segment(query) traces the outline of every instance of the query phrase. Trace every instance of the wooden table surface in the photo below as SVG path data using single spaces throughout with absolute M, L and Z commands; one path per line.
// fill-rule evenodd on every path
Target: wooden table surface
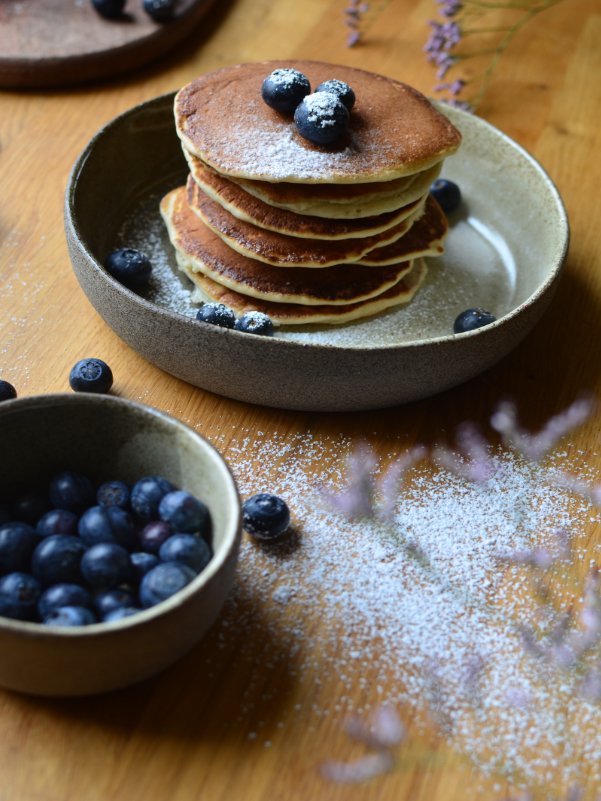
M 144 361 L 105 325 L 81 291 L 70 266 L 63 228 L 63 196 L 70 167 L 90 137 L 107 121 L 135 104 L 182 86 L 199 74 L 239 62 L 278 58 L 307 58 L 357 66 L 399 79 L 428 94 L 435 80 L 421 53 L 433 8 L 431 0 L 392 0 L 359 47 L 347 49 L 341 13 L 346 0 L 221 0 L 184 47 L 150 67 L 110 83 L 51 91 L 7 91 L 0 94 L 0 376 L 16 386 L 20 396 L 68 391 L 69 368 L 83 356 L 98 356 L 110 364 L 115 376 L 114 394 L 168 410 L 214 440 L 237 472 L 250 469 L 240 458 L 242 436 L 247 457 L 266 452 L 270 438 L 297 448 L 309 431 L 313 441 L 366 439 L 385 457 L 392 440 L 433 442 L 466 418 L 485 426 L 495 403 L 504 395 L 515 397 L 525 424 L 534 429 L 588 388 L 601 396 L 601 248 L 599 234 L 601 212 L 601 6 L 594 0 L 566 0 L 535 18 L 503 57 L 478 113 L 519 142 L 546 168 L 561 192 L 570 218 L 572 238 L 567 266 L 558 291 L 542 321 L 527 340 L 497 366 L 461 387 L 409 406 L 370 413 L 330 415 L 279 411 L 228 400 L 185 384 Z M 319 772 L 320 759 L 357 756 L 335 718 L 313 714 L 314 704 L 324 709 L 339 677 L 321 680 L 319 664 L 302 679 L 262 664 L 265 643 L 248 643 L 243 632 L 227 646 L 227 658 L 217 672 L 210 667 L 220 654 L 218 637 L 211 635 L 168 672 L 141 685 L 103 697 L 74 700 L 44 700 L 0 692 L 0 801 L 168 801 L 252 799 L 394 799 L 398 801 L 458 801 L 465 798 L 499 799 L 509 791 L 504 780 L 471 769 L 468 761 L 431 732 L 411 729 L 411 710 L 398 708 L 411 733 L 396 770 L 365 785 L 349 786 L 327 782 Z M 578 434 L 578 446 L 597 470 L 598 417 Z M 262 702 L 247 712 L 249 663 L 239 658 L 243 647 L 255 655 L 255 693 Z M 364 685 L 356 680 L 347 692 L 359 704 Z M 277 474 L 278 466 L 262 465 L 262 475 Z M 584 533 L 595 544 L 596 526 Z M 253 476 L 237 474 L 249 488 Z M 592 777 L 586 791 L 597 790 Z

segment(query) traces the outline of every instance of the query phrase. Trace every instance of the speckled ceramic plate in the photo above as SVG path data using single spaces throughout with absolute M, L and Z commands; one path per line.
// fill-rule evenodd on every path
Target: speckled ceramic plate
M 567 253 L 569 230 L 566 213 L 556 188 L 541 166 L 515 142 L 481 119 L 450 108 L 443 109 L 465 137 L 458 153 L 446 161 L 442 173 L 462 186 L 463 204 L 451 217 L 445 256 L 428 261 L 428 278 L 410 305 L 347 325 L 280 328 L 272 339 L 212 327 L 194 320 L 198 306 L 190 303 L 190 283 L 179 271 L 157 207 L 163 193 L 185 181 L 187 168 L 173 124 L 172 94 L 136 106 L 109 123 L 91 140 L 74 166 L 68 183 L 65 205 L 66 233 L 73 266 L 84 292 L 110 327 L 141 355 L 168 372 L 195 385 L 232 398 L 275 407 L 319 411 L 351 411 L 390 406 L 426 397 L 464 382 L 496 363 L 528 334 L 548 306 Z M 107 274 L 102 265 L 108 253 L 121 246 L 137 247 L 147 252 L 154 264 L 153 285 L 141 296 L 129 291 Z M 455 316 L 468 307 L 482 307 L 496 314 L 498 322 L 477 331 L 455 336 L 451 333 Z

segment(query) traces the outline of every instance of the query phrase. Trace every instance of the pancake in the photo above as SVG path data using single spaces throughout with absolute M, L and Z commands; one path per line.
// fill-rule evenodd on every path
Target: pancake
M 389 229 L 412 214 L 421 203 L 421 198 L 398 210 L 383 215 L 347 220 L 338 220 L 298 214 L 288 210 L 274 207 L 246 192 L 242 187 L 205 165 L 196 157 L 188 157 L 192 170 L 192 177 L 205 194 L 218 203 L 237 218 L 265 229 L 303 238 L 332 240 L 337 239 L 359 238 L 376 234 Z
M 233 251 L 194 214 L 187 205 L 185 194 L 182 188 L 171 192 L 163 200 L 160 207 L 171 241 L 175 248 L 179 267 L 187 274 L 200 273 L 234 291 L 267 301 L 310 305 L 319 304 L 348 305 L 374 297 L 386 291 L 401 280 L 413 266 L 411 262 L 379 268 L 369 268 L 352 265 L 339 265 L 319 270 L 303 268 L 280 268 L 267 265 Z
M 175 99 L 175 115 L 177 132 L 187 150 L 224 174 L 241 178 L 274 182 L 307 183 L 366 183 L 392 180 L 428 169 L 456 151 L 462 138 L 455 127 L 417 90 L 391 79 L 353 68 L 308 61 L 269 61 L 229 67 L 201 76 L 180 90 Z M 269 107 L 261 98 L 261 84 L 275 68 L 293 68 L 305 74 L 313 88 L 327 80 L 336 78 L 352 86 L 357 99 L 345 134 L 333 145 L 317 145 L 302 138 L 296 131 L 292 115 L 280 113 Z
M 350 305 L 310 305 L 275 303 L 252 298 L 231 290 L 200 273 L 184 271 L 195 285 L 191 300 L 198 302 L 218 302 L 228 306 L 238 318 L 248 311 L 260 311 L 268 315 L 275 325 L 341 324 L 377 314 L 395 306 L 407 303 L 412 299 L 422 283 L 427 271 L 423 260 L 417 260 L 414 268 L 405 277 L 389 290 L 373 299 Z
M 375 248 L 356 263 L 368 266 L 375 266 L 391 265 L 419 257 L 434 256 L 440 256 L 444 251 L 443 243 L 448 231 L 448 224 L 446 216 L 432 195 L 428 195 L 425 207 L 425 213 L 413 224 L 408 232 L 394 243 L 383 247 Z
M 205 194 L 190 176 L 187 188 L 187 202 L 195 214 L 231 248 L 245 256 L 279 267 L 294 267 L 321 268 L 348 262 L 354 262 L 376 247 L 392 243 L 408 231 L 412 223 L 410 218 L 379 234 L 359 239 L 330 240 L 297 238 L 260 228 L 237 218 Z M 420 216 L 423 211 L 421 205 L 414 213 L 414 217 Z

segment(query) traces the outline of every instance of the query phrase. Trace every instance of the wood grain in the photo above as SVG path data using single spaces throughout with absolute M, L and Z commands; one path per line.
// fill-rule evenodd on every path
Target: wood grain
M 587 388 L 601 396 L 601 247 L 599 238 L 601 163 L 600 15 L 597 0 L 567 0 L 534 19 L 503 57 L 479 113 L 527 148 L 552 175 L 565 201 L 572 226 L 572 243 L 565 275 L 550 309 L 534 332 L 505 361 L 469 383 L 426 401 L 375 413 L 324 415 L 276 411 L 227 400 L 182 383 L 142 360 L 107 328 L 84 297 L 71 270 L 63 233 L 62 202 L 68 173 L 81 148 L 101 125 L 134 104 L 180 87 L 200 73 L 239 62 L 273 58 L 313 58 L 373 70 L 406 82 L 429 94 L 434 81 L 433 69 L 423 61 L 426 21 L 433 13 L 432 0 L 392 0 L 360 46 L 347 50 L 341 18 L 344 0 L 234 0 L 216 5 L 204 21 L 202 33 L 156 63 L 125 78 L 88 88 L 0 94 L 0 377 L 13 382 L 21 395 L 68 390 L 69 367 L 86 355 L 107 360 L 116 378 L 114 393 L 167 410 L 217 441 L 226 458 L 236 461 L 240 437 L 245 437 L 248 458 L 272 437 L 299 449 L 298 436 L 310 432 L 315 440 L 364 438 L 385 456 L 396 443 L 434 442 L 466 418 L 485 425 L 497 399 L 508 394 L 517 400 L 525 425 L 534 429 Z M 214 634 L 163 676 L 107 697 L 60 701 L 0 693 L 0 798 L 4 801 L 214 801 L 247 800 L 450 801 L 503 798 L 507 786 L 501 778 L 478 775 L 464 757 L 451 751 L 432 729 L 413 727 L 410 711 L 401 709 L 411 735 L 393 772 L 364 786 L 339 786 L 324 782 L 316 768 L 324 757 L 349 759 L 358 754 L 335 722 L 312 712 L 341 690 L 336 674 L 317 684 L 318 669 L 302 682 L 294 675 L 295 655 L 288 654 L 270 669 L 266 655 L 287 648 L 258 620 L 249 632 L 221 650 Z M 599 470 L 598 418 L 583 428 L 567 451 Z M 593 522 L 581 536 L 593 553 L 599 542 L 599 529 Z M 368 691 L 357 683 L 348 690 L 356 705 L 363 703 Z M 250 696 L 257 705 L 254 711 L 240 712 Z M 262 723 L 260 739 L 250 740 L 247 735 Z M 592 779 L 587 791 L 594 799 L 598 783 Z M 249 672 L 257 675 L 249 690 Z

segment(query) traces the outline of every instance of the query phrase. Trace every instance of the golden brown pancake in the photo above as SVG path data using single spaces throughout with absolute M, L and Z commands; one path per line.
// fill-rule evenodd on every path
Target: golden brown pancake
M 228 67 L 197 78 L 178 92 L 175 101 L 176 130 L 186 149 L 220 172 L 241 178 L 274 182 L 309 183 L 355 183 L 388 181 L 428 169 L 456 151 L 462 138 L 455 127 L 417 90 L 391 79 L 353 68 L 308 61 L 269 61 Z M 356 97 L 346 133 L 333 145 L 317 145 L 302 138 L 296 131 L 292 115 L 278 112 L 266 105 L 261 97 L 261 86 L 264 79 L 276 68 L 290 68 L 301 71 L 309 80 L 313 88 L 327 80 L 337 78 L 353 87 Z
M 190 210 L 182 188 L 171 192 L 161 202 L 161 213 L 168 229 L 171 241 L 175 248 L 178 265 L 187 274 L 199 272 L 230 289 L 249 296 L 269 301 L 300 304 L 351 304 L 380 295 L 399 281 L 413 267 L 411 262 L 379 268 L 339 265 L 319 270 L 303 268 L 281 268 L 267 265 L 233 251 Z
M 297 238 L 260 228 L 237 218 L 205 194 L 191 177 L 187 187 L 187 201 L 194 213 L 232 249 L 243 255 L 275 266 L 287 268 L 293 267 L 322 268 L 337 264 L 356 261 L 374 248 L 393 242 L 409 230 L 411 223 L 404 221 L 381 233 L 361 239 L 330 240 Z M 421 206 L 414 215 L 422 214 Z
M 390 289 L 375 298 L 351 305 L 310 305 L 277 303 L 256 299 L 231 290 L 200 273 L 184 271 L 196 286 L 191 299 L 197 302 L 218 302 L 230 307 L 237 317 L 254 310 L 267 314 L 275 325 L 334 324 L 341 324 L 382 312 L 389 308 L 409 302 L 418 290 L 427 272 L 425 264 L 421 259 L 416 261 L 415 266 L 405 277 Z
M 399 262 L 420 257 L 441 255 L 444 251 L 443 243 L 448 231 L 448 224 L 445 214 L 432 196 L 428 195 L 425 208 L 425 213 L 413 224 L 408 232 L 394 243 L 383 247 L 376 248 L 359 260 L 358 264 L 374 266 L 392 265 Z
M 276 208 L 251 195 L 240 186 L 206 165 L 198 159 L 191 157 L 193 179 L 207 196 L 217 202 L 237 218 L 265 229 L 289 235 L 303 238 L 331 240 L 336 239 L 361 238 L 383 232 L 411 216 L 422 203 L 422 197 L 397 211 L 373 217 L 345 220 L 329 219 L 295 213 L 286 209 Z

